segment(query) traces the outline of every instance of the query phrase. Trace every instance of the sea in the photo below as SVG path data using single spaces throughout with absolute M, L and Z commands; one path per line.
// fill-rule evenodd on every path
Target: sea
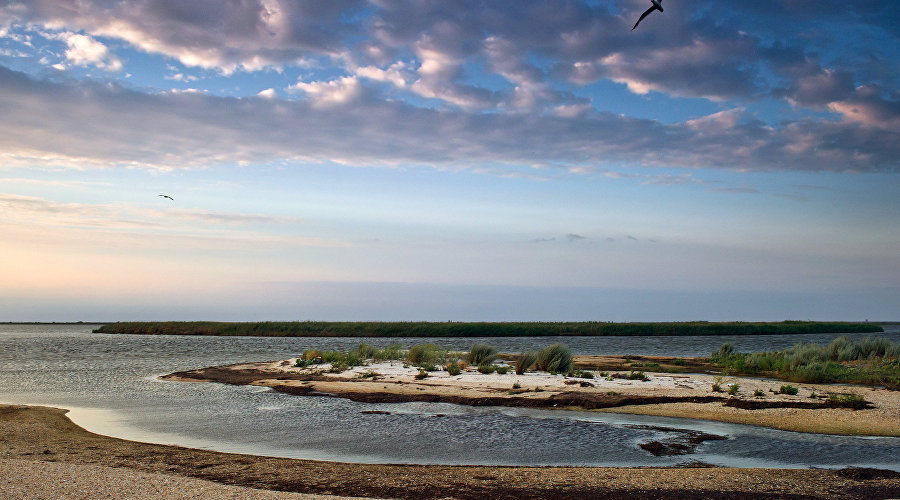
M 44 405 L 69 409 L 71 420 L 93 432 L 126 439 L 237 453 L 362 463 L 631 466 L 716 465 L 736 467 L 808 468 L 875 467 L 900 471 L 900 438 L 837 436 L 793 432 L 692 419 L 622 415 L 595 412 L 460 406 L 440 403 L 359 403 L 327 396 L 293 396 L 258 387 L 161 381 L 157 377 L 171 372 L 232 363 L 286 359 L 310 348 L 348 350 L 363 341 L 379 347 L 397 341 L 407 346 L 430 342 L 455 350 L 468 350 L 474 342 L 488 342 L 509 353 L 538 349 L 556 341 L 566 343 L 575 354 L 707 356 L 727 341 L 740 351 L 778 350 L 802 342 L 827 343 L 840 334 L 744 336 L 479 338 L 306 338 L 155 336 L 95 334 L 93 324 L 0 325 L 0 403 Z M 639 446 L 650 441 L 675 442 L 695 430 L 728 438 L 703 442 L 691 454 L 656 457 Z M 900 343 L 900 325 L 887 325 L 882 336 Z M 868 335 L 848 334 L 855 340 Z

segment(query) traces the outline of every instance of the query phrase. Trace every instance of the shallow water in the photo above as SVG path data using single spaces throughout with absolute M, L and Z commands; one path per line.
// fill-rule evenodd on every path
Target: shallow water
M 243 453 L 359 462 L 563 465 L 669 465 L 693 461 L 741 467 L 872 466 L 900 470 L 900 438 L 839 437 L 797 433 L 685 419 L 525 409 L 480 408 L 428 403 L 366 404 L 335 398 L 289 396 L 261 388 L 157 381 L 156 376 L 175 371 L 236 362 L 283 359 L 309 348 L 350 349 L 362 339 L 142 336 L 121 336 L 89 333 L 94 325 L 0 325 L 0 402 L 53 405 L 74 409 L 71 418 L 92 431 L 124 438 Z M 801 341 L 827 343 L 837 334 L 748 337 L 600 337 L 452 339 L 400 339 L 407 346 L 427 341 L 463 351 L 477 341 L 488 341 L 508 353 L 543 347 L 554 341 L 565 341 L 576 354 L 663 354 L 685 356 L 707 355 L 726 341 L 745 351 L 782 349 Z M 636 428 L 631 424 L 698 430 L 728 436 L 727 440 L 705 442 L 691 455 L 655 458 L 637 444 L 679 435 L 654 429 Z M 900 342 L 900 327 L 881 335 Z M 364 339 L 374 345 L 384 345 L 396 339 Z M 391 414 L 362 414 L 372 410 L 387 411 Z

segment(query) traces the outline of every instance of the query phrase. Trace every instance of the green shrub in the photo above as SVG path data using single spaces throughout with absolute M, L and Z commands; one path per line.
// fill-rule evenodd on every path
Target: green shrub
M 757 389 L 754 390 L 754 396 L 759 397 L 764 397 L 765 393 L 761 390 L 757 388 Z
M 523 374 L 534 366 L 536 363 L 538 355 L 532 351 L 522 353 L 519 357 L 515 362 L 515 372 L 520 375 Z
M 486 364 L 480 364 L 477 368 L 478 371 L 483 374 L 488 374 L 492 373 L 496 371 L 497 367 L 496 365 Z
M 363 360 L 369 359 L 373 358 L 377 348 L 365 343 L 360 343 L 357 347 L 353 352 L 357 357 Z
M 497 374 L 502 375 L 506 374 L 510 370 L 510 366 L 506 365 L 497 365 L 495 370 Z
M 536 365 L 538 370 L 546 371 L 553 374 L 566 373 L 572 368 L 572 357 L 571 352 L 565 344 L 555 343 L 539 351 L 537 356 Z
M 866 408 L 870 403 L 862 396 L 856 393 L 845 393 L 843 394 L 832 394 L 828 397 L 827 401 L 830 407 L 831 406 L 843 408 L 862 409 Z
M 425 369 L 420 369 L 418 373 L 415 375 L 415 379 L 420 380 L 421 380 L 428 377 L 429 375 L 428 371 L 424 370 Z
M 405 358 L 405 353 L 402 344 L 394 342 L 383 348 L 375 350 L 371 357 L 377 361 L 388 361 L 401 360 Z
M 627 379 L 632 380 L 648 381 L 649 377 L 642 371 L 632 371 L 628 374 Z
M 672 361 L 672 363 L 673 365 L 682 366 L 686 365 L 686 361 L 683 359 L 676 359 Z
M 521 387 L 521 385 L 517 382 L 515 382 L 512 387 L 512 389 L 520 389 Z
M 494 362 L 498 356 L 498 349 L 494 346 L 488 344 L 474 343 L 467 357 L 467 361 L 475 365 L 489 364 Z
M 456 376 L 460 374 L 462 370 L 461 369 L 458 363 L 453 362 L 446 364 L 446 367 L 448 374 L 452 376 Z
M 737 395 L 738 392 L 740 388 L 740 386 L 738 383 L 734 383 L 729 386 L 728 394 L 733 396 Z
M 791 385 L 782 385 L 779 390 L 779 393 L 783 394 L 792 395 L 797 395 L 799 391 L 798 388 Z
M 406 354 L 406 360 L 413 365 L 419 365 L 425 363 L 439 363 L 444 361 L 447 355 L 447 350 L 431 343 L 417 345 L 409 349 Z

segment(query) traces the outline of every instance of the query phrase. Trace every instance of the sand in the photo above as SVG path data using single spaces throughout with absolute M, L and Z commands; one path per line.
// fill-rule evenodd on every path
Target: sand
M 128 441 L 90 433 L 66 419 L 65 410 L 42 407 L 0 405 L 0 498 L 307 498 L 270 495 L 270 491 L 366 497 L 423 499 L 542 498 L 592 499 L 623 498 L 895 498 L 900 497 L 900 473 L 867 469 L 822 470 L 703 468 L 624 468 L 442 466 L 352 464 L 242 455 Z

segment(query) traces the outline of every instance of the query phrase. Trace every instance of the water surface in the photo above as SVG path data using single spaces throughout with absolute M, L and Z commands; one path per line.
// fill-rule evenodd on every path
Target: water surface
M 51 405 L 73 409 L 72 419 L 90 430 L 117 437 L 234 452 L 291 457 L 379 463 L 499 464 L 518 465 L 671 465 L 693 460 L 722 465 L 747 467 L 872 466 L 900 470 L 900 438 L 861 438 L 797 433 L 686 419 L 526 409 L 481 408 L 429 403 L 365 404 L 337 398 L 288 396 L 264 388 L 158 381 L 156 376 L 176 371 L 229 363 L 283 359 L 309 348 L 350 349 L 361 341 L 381 346 L 397 339 L 126 336 L 90 333 L 94 325 L 0 325 L 0 402 Z M 576 354 L 708 355 L 726 341 L 743 351 L 784 349 L 800 341 L 826 343 L 838 335 L 810 335 L 707 337 L 591 337 L 456 339 L 399 339 L 406 346 L 430 341 L 452 349 L 467 350 L 473 342 L 488 341 L 508 353 L 539 348 L 557 340 L 567 343 Z M 637 427 L 632 424 L 698 430 L 728 436 L 727 440 L 705 442 L 694 454 L 678 457 L 654 457 L 637 445 L 643 442 L 674 437 L 672 433 Z M 900 328 L 893 326 L 883 335 L 900 342 Z M 389 411 L 389 415 L 360 413 L 373 410 Z

